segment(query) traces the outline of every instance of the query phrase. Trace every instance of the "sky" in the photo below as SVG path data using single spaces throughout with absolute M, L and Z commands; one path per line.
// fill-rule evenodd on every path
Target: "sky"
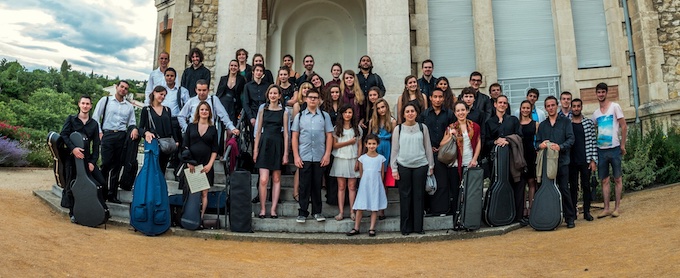
M 118 76 L 123 79 L 146 80 L 153 67 L 156 24 L 157 15 L 153 0 L 118 0 L 114 1 L 94 0 L 0 0 L 0 59 L 4 58 L 10 61 L 16 60 L 29 70 L 37 69 L 60 68 L 62 62 L 65 58 L 73 69 L 88 73 L 92 71 L 97 74 L 107 75 L 111 78 Z

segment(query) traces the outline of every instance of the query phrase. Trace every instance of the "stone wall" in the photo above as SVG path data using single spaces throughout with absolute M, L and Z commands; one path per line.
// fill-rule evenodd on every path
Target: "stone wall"
M 663 48 L 664 59 L 665 63 L 662 65 L 663 73 L 663 80 L 668 84 L 668 99 L 678 99 L 680 88 L 680 1 L 672 0 L 654 0 L 654 5 L 658 13 L 659 21 L 658 37 L 660 46 Z
M 204 56 L 204 64 L 211 72 L 211 88 L 216 87 L 215 78 L 215 65 L 217 50 L 216 38 L 217 32 L 217 26 L 218 0 L 193 0 L 190 10 L 192 15 L 192 20 L 191 24 L 188 28 L 188 39 L 190 42 L 190 49 L 197 48 L 202 49 Z M 186 60 L 186 67 L 190 66 L 190 60 Z

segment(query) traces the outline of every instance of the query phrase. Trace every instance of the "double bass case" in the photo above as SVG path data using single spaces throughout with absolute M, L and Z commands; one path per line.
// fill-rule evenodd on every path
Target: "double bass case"
M 543 152 L 544 157 L 543 161 L 541 185 L 535 194 L 529 218 L 529 223 L 531 227 L 538 231 L 548 231 L 556 229 L 562 223 L 562 207 L 561 194 L 554 180 L 549 179 L 547 173 L 547 151 Z
M 464 171 L 462 180 L 459 189 L 459 200 L 457 200 L 457 210 L 454 216 L 454 225 L 453 229 L 457 231 L 462 230 L 470 231 L 479 229 L 481 226 L 483 202 L 483 188 L 484 170 L 480 167 L 475 167 L 471 168 L 468 168 Z
M 130 208 L 130 225 L 138 231 L 148 236 L 153 236 L 162 234 L 170 228 L 171 222 L 171 216 L 169 204 L 167 184 L 165 178 L 160 168 L 158 156 L 160 151 L 157 140 L 153 139 L 151 143 L 144 142 L 145 153 L 143 166 L 135 180 L 133 194 L 133 199 Z
M 85 226 L 96 227 L 106 222 L 110 216 L 108 208 L 104 200 L 101 186 L 94 181 L 85 167 L 85 163 L 84 159 L 74 158 L 75 162 L 76 170 L 77 175 L 71 186 L 74 198 L 73 213 L 77 223 Z M 69 138 L 76 147 L 85 148 L 87 139 L 80 132 L 73 132 Z
M 495 149 L 494 170 L 494 181 L 488 189 L 486 193 L 484 212 L 485 222 L 490 226 L 502 226 L 511 224 L 515 218 L 515 207 L 513 190 L 509 180 L 510 177 L 509 172 L 510 163 L 509 159 L 510 155 L 510 146 L 501 147 L 496 145 Z

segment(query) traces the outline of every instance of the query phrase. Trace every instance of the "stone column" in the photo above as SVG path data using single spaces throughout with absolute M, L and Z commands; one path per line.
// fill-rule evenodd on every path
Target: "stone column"
M 498 74 L 496 61 L 495 38 L 495 34 L 491 0 L 479 0 L 473 2 L 472 8 L 473 16 L 475 46 L 477 63 L 477 71 L 481 72 L 484 76 L 483 80 L 482 87 L 486 87 L 498 79 Z M 462 84 L 469 87 L 469 76 L 457 78 L 450 82 L 458 85 Z M 487 90 L 483 89 L 479 90 L 483 92 Z
M 235 58 L 235 53 L 237 49 L 244 48 L 249 52 L 249 56 L 248 60 L 251 60 L 252 55 L 255 54 L 258 48 L 258 34 L 260 30 L 260 17 L 261 1 L 257 1 L 251 0 L 247 1 L 237 0 L 219 0 L 217 29 L 217 52 L 215 64 L 215 83 L 219 82 L 219 77 L 228 73 L 228 62 Z
M 402 93 L 404 86 L 403 81 L 405 77 L 411 74 L 410 37 L 409 14 L 409 7 L 408 0 L 372 0 L 366 1 L 367 33 L 367 51 L 373 62 L 374 72 L 378 73 L 382 78 L 386 88 L 386 93 L 385 98 L 391 103 L 395 104 L 398 96 Z

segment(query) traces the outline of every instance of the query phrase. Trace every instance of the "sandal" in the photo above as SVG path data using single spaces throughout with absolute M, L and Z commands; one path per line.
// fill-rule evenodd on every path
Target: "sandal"
M 354 220 L 352 221 L 356 220 L 356 215 L 353 211 L 350 216 L 351 220 Z
M 344 219 L 343 214 L 339 214 L 335 216 L 335 220 L 340 221 Z
M 349 232 L 345 234 L 348 236 L 352 236 L 361 234 L 360 233 L 360 231 L 356 229 L 353 229 Z
M 279 216 L 275 214 L 271 214 L 271 218 L 273 219 L 277 219 L 278 217 Z
M 378 220 L 385 220 L 387 217 L 384 215 L 380 215 L 379 217 L 378 215 Z
M 376 231 L 374 230 L 369 230 L 369 234 L 368 232 L 369 237 L 375 237 L 376 235 Z

